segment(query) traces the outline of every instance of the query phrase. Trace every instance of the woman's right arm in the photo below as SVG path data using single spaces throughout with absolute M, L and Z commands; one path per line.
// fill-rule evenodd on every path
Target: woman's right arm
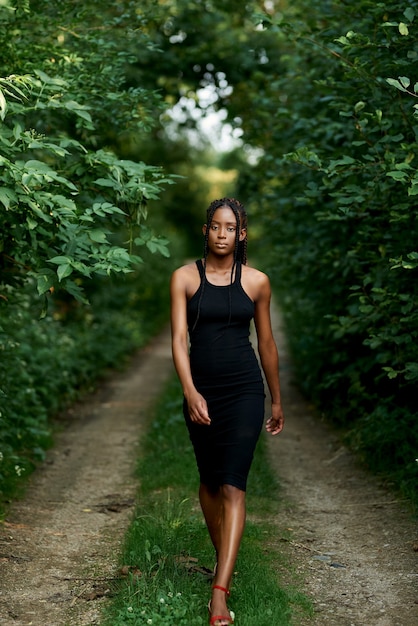
M 188 404 L 190 418 L 194 422 L 210 425 L 210 420 L 206 402 L 202 395 L 198 392 L 194 385 L 191 372 L 188 345 L 187 312 L 187 293 L 186 289 L 187 279 L 187 270 L 183 267 L 175 271 L 172 276 L 170 285 L 171 305 L 171 324 L 172 346 L 173 362 L 183 390 L 184 395 Z

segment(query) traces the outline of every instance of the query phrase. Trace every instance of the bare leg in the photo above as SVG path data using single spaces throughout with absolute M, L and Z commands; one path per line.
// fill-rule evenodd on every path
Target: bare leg
M 206 485 L 200 483 L 199 495 L 200 503 L 212 543 L 216 553 L 216 561 L 218 557 L 221 539 L 221 532 L 222 512 L 223 506 L 220 488 L 214 491 L 209 489 Z
M 217 554 L 217 569 L 214 583 L 229 590 L 245 524 L 246 513 L 245 502 L 245 492 L 230 485 L 222 485 L 217 492 L 211 492 L 205 486 L 201 486 L 200 493 L 200 499 L 202 508 L 211 538 Z M 213 588 L 211 607 L 211 615 L 229 615 L 226 603 L 226 594 L 220 590 Z M 214 626 L 227 626 L 229 621 L 217 621 Z

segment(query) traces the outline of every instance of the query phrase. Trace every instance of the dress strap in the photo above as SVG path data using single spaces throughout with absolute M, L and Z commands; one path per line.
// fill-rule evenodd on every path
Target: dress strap
M 242 267 L 242 263 L 239 261 L 238 260 L 236 264 L 235 275 L 235 282 L 239 284 L 241 284 Z

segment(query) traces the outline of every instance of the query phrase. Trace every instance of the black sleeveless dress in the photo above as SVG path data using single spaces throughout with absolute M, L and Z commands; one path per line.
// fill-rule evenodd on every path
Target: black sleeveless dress
M 241 287 L 241 264 L 237 264 L 234 283 L 226 286 L 215 286 L 207 281 L 202 285 L 204 273 L 202 261 L 198 259 L 197 264 L 201 279 L 200 287 L 188 302 L 187 313 L 190 342 L 190 359 L 192 376 L 195 386 L 207 402 L 211 426 L 196 424 L 190 420 L 186 400 L 184 404 L 184 414 L 193 446 L 202 483 L 213 489 L 223 484 L 229 484 L 245 491 L 249 471 L 264 419 L 264 385 L 258 361 L 249 339 L 251 319 L 254 315 L 254 303 Z M 197 317 L 197 324 L 193 329 Z

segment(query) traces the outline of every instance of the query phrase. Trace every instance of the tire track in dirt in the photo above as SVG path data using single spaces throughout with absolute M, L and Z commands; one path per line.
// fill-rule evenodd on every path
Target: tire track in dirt
M 280 353 L 283 402 L 286 421 L 283 433 L 277 439 L 269 438 L 270 458 L 279 478 L 284 503 L 276 521 L 280 529 L 290 528 L 291 540 L 282 546 L 304 582 L 304 591 L 314 601 L 315 617 L 311 620 L 296 617 L 294 625 L 314 624 L 318 626 L 416 626 L 418 621 L 418 536 L 416 524 L 406 506 L 376 478 L 367 473 L 340 440 L 336 432 L 317 417 L 293 384 L 291 366 L 280 318 L 276 312 L 273 318 L 274 330 Z
M 114 577 L 121 540 L 130 521 L 137 488 L 137 480 L 134 476 L 140 434 L 148 420 L 147 411 L 167 378 L 173 371 L 171 356 L 169 330 L 167 329 L 133 359 L 128 371 L 114 374 L 92 395 L 72 408 L 68 415 L 69 424 L 56 438 L 55 447 L 48 453 L 46 462 L 32 475 L 26 495 L 11 507 L 5 524 L 0 530 L 0 625 L 5 626 L 76 626 L 99 624 L 100 599 L 106 597 L 110 579 Z

